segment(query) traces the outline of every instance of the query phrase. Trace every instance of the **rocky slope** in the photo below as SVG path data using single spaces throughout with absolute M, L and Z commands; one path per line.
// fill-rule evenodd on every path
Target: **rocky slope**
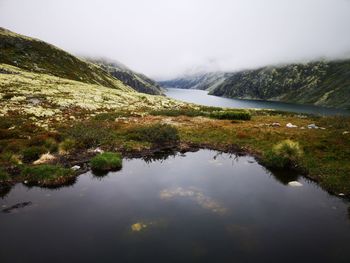
M 120 63 L 115 61 L 111 61 L 107 59 L 98 59 L 88 58 L 88 60 L 100 66 L 109 73 L 116 78 L 122 81 L 126 85 L 131 87 L 137 91 L 148 94 L 157 95 L 163 95 L 163 90 L 160 85 L 153 80 L 142 74 L 133 71 L 124 65 Z
M 235 98 L 280 101 L 304 104 L 312 104 L 322 106 L 350 109 L 350 60 L 338 61 L 327 62 L 325 61 L 313 62 L 305 64 L 295 64 L 278 67 L 266 67 L 254 70 L 241 71 L 233 74 L 209 93 L 214 95 Z
M 230 74 L 230 73 L 217 72 L 213 72 L 211 73 L 204 73 L 192 75 L 188 75 L 181 77 L 169 80 L 163 81 L 159 81 L 160 84 L 165 87 L 170 88 L 193 89 L 206 90 L 210 90 L 214 89 L 224 81 Z

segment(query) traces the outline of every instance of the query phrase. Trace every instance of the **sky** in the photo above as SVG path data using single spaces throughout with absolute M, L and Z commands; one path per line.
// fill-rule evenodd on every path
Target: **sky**
M 104 57 L 121 62 L 132 69 L 157 79 L 167 79 L 183 74 L 194 73 L 198 71 L 233 71 L 270 65 L 309 61 L 322 58 L 333 59 L 350 57 L 350 0 L 0 0 L 0 26 L 19 33 L 41 39 L 77 55 L 97 57 Z

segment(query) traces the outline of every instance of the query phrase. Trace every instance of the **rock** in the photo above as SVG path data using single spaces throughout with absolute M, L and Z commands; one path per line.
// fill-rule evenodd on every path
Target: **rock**
M 308 127 L 308 129 L 319 129 L 319 127 L 314 124 L 310 124 L 306 127 Z
M 305 129 L 305 127 L 301 127 L 300 129 Z
M 70 168 L 75 171 L 80 169 L 81 167 L 79 165 L 75 165 L 72 167 Z
M 345 194 L 343 193 L 339 193 L 338 196 L 345 196 Z
M 57 158 L 49 153 L 44 153 L 46 154 L 42 154 L 39 159 L 33 162 L 33 164 L 38 165 L 36 164 L 41 164 L 48 163 L 56 159 Z
M 29 182 L 26 180 L 22 183 L 27 184 Z
M 280 127 L 281 125 L 281 124 L 277 122 L 273 122 L 275 123 L 270 124 L 270 126 L 275 127 Z
M 349 131 L 344 131 L 342 134 L 344 135 L 349 134 Z
M 302 184 L 296 181 L 292 181 L 288 183 L 289 186 L 294 187 L 299 187 L 304 186 Z
M 103 153 L 104 151 L 98 147 L 99 148 L 94 149 L 93 152 L 96 153 Z
M 295 125 L 291 124 L 293 123 L 287 123 L 286 126 L 288 128 L 296 128 L 299 126 Z

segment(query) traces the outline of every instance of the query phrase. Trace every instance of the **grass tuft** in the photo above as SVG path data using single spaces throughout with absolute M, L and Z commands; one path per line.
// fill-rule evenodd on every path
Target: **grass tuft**
M 264 159 L 263 161 L 266 166 L 273 168 L 284 168 L 289 167 L 296 163 L 303 155 L 303 152 L 298 142 L 295 142 L 291 140 L 284 140 L 274 145 L 271 150 L 267 151 L 265 155 L 264 154 Z
M 120 153 L 105 152 L 98 155 L 97 155 L 90 160 L 90 164 L 93 171 L 104 171 L 117 170 L 122 168 L 122 157 Z

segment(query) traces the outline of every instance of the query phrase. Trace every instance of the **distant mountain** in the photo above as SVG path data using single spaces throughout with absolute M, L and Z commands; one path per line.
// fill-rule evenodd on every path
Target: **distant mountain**
M 245 70 L 237 72 L 215 73 L 210 73 L 198 74 L 160 82 L 164 87 L 176 88 L 208 90 L 211 95 L 242 99 L 249 99 L 275 101 L 279 101 L 303 104 L 311 104 L 328 107 L 333 107 L 346 109 L 350 109 L 350 60 L 343 60 L 341 61 L 321 61 L 280 66 L 273 66 L 265 67 L 253 70 Z
M 163 81 L 159 81 L 160 85 L 170 88 L 191 89 L 207 90 L 211 90 L 214 89 L 224 81 L 230 74 L 230 73 L 217 72 L 214 72 L 210 73 L 199 73 L 192 75 L 188 75 L 181 77 L 169 80 Z
M 312 104 L 322 106 L 350 109 L 350 60 L 344 60 L 342 61 L 334 61 L 330 62 L 322 61 L 303 64 L 295 64 L 277 67 L 266 67 L 254 70 L 241 71 L 233 74 L 214 89 L 210 91 L 210 94 L 220 96 L 243 99 L 251 99 L 277 101 L 305 104 Z
M 111 75 L 120 80 L 125 84 L 140 92 L 155 95 L 163 95 L 163 90 L 159 84 L 153 80 L 142 74 L 135 72 L 128 68 L 124 65 L 116 61 L 111 61 L 107 59 L 102 59 L 86 58 L 91 62 L 96 64 L 111 74 Z
M 127 91 L 131 90 L 129 86 L 124 85 L 99 66 L 80 59 L 54 46 L 43 41 L 15 33 L 3 28 L 0 28 L 0 64 L 6 64 L 18 67 L 22 69 L 36 73 L 42 73 L 51 75 L 66 79 L 78 81 L 90 84 L 97 84 L 107 87 L 121 89 Z

